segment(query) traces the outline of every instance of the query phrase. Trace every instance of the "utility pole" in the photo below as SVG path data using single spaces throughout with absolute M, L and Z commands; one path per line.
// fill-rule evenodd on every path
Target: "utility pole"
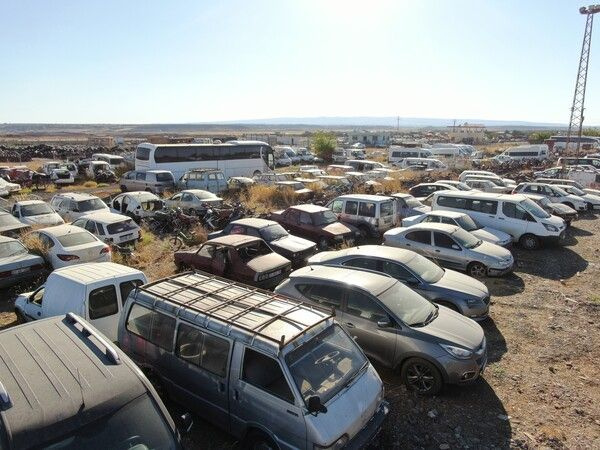
M 587 78 L 589 58 L 590 56 L 591 40 L 594 14 L 600 12 L 600 5 L 589 5 L 591 6 L 579 8 L 580 13 L 587 16 L 577 76 L 575 89 L 571 111 L 569 124 L 565 146 L 565 151 L 567 150 L 573 134 L 576 131 L 578 137 L 576 151 L 578 157 L 581 145 L 582 130 L 584 117 L 584 106 Z

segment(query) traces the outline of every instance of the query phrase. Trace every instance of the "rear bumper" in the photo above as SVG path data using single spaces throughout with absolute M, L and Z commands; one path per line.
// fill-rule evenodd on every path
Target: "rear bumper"
M 383 423 L 389 412 L 389 403 L 383 400 L 382 402 L 371 419 L 361 431 L 353 437 L 353 439 L 346 445 L 345 449 L 357 450 L 365 447 L 374 440 L 375 440 L 381 429 Z

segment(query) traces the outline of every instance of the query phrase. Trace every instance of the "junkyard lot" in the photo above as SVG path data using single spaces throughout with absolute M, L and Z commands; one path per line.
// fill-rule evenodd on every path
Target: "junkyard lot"
M 483 323 L 488 341 L 489 363 L 483 379 L 471 386 L 446 388 L 438 398 L 422 398 L 409 393 L 400 384 L 399 376 L 391 371 L 377 367 L 386 384 L 387 399 L 391 402 L 392 410 L 381 434 L 380 446 L 387 448 L 429 448 L 486 447 L 515 447 L 592 448 L 600 446 L 600 393 L 596 360 L 600 355 L 600 288 L 599 270 L 600 246 L 596 235 L 600 232 L 600 222 L 589 214 L 573 224 L 564 247 L 551 247 L 535 252 L 513 249 L 518 265 L 515 275 L 486 281 L 492 295 L 491 319 Z M 196 418 L 193 431 L 185 439 L 189 448 L 231 448 L 237 445 L 228 435 Z M 5 327 L 14 324 L 13 304 L 14 292 L 2 295 L 0 319 Z M 174 412 L 180 409 L 171 405 Z

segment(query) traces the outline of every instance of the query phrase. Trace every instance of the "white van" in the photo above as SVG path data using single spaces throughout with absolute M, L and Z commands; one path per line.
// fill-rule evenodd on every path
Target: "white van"
M 510 234 L 514 242 L 518 242 L 526 249 L 530 250 L 538 248 L 542 241 L 561 241 L 564 237 L 566 225 L 561 218 L 550 215 L 530 199 L 523 195 L 485 193 L 473 191 L 445 191 L 434 192 L 431 205 L 432 210 L 443 210 L 463 212 L 467 214 L 480 225 L 491 227 Z
M 391 164 L 396 164 L 402 162 L 406 158 L 427 158 L 432 156 L 431 150 L 419 147 L 412 147 L 390 146 L 388 156 L 388 162 Z
M 548 150 L 548 146 L 545 144 L 537 144 L 535 145 L 522 145 L 514 147 L 511 147 L 504 151 L 500 156 L 505 156 L 517 161 L 532 160 L 547 160 L 549 155 Z
M 479 176 L 483 176 L 492 177 L 501 180 L 505 186 L 516 186 L 516 183 L 513 179 L 503 178 L 493 172 L 480 170 L 464 170 L 459 176 L 459 181 L 464 182 L 467 178 L 471 178 Z
M 437 159 L 429 158 L 406 158 L 398 165 L 403 168 L 407 168 L 416 166 L 420 166 L 424 167 L 428 170 L 447 170 L 448 166 Z
M 45 284 L 34 291 L 20 294 L 15 301 L 15 312 L 19 321 L 31 321 L 65 314 L 72 312 L 84 318 L 105 335 L 113 342 L 117 340 L 117 334 L 119 318 L 123 306 L 130 292 L 137 287 L 147 283 L 146 277 L 140 270 L 110 262 L 81 264 L 57 269 L 50 274 Z
M 368 160 L 346 160 L 345 165 L 353 167 L 353 171 L 364 172 L 370 171 L 376 169 L 381 169 L 386 168 L 385 164 L 376 161 Z
M 465 156 L 464 152 L 458 147 L 433 147 L 430 149 L 431 157 L 438 158 L 446 158 L 451 159 L 463 157 Z

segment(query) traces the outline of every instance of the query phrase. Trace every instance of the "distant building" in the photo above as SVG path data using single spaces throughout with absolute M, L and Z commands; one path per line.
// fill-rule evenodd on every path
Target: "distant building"
M 116 144 L 114 137 L 110 136 L 90 136 L 87 140 L 87 145 L 90 146 L 104 147 L 111 148 L 115 146 Z
M 456 142 L 460 142 L 469 144 L 478 143 L 484 142 L 486 138 L 485 136 L 486 126 L 479 124 L 470 124 L 465 122 L 465 123 L 461 125 L 447 127 L 449 128 L 448 135 L 451 141 Z
M 354 130 L 347 134 L 347 140 L 349 144 L 361 143 L 367 146 L 388 146 L 390 143 L 392 134 L 391 132 L 381 131 Z

